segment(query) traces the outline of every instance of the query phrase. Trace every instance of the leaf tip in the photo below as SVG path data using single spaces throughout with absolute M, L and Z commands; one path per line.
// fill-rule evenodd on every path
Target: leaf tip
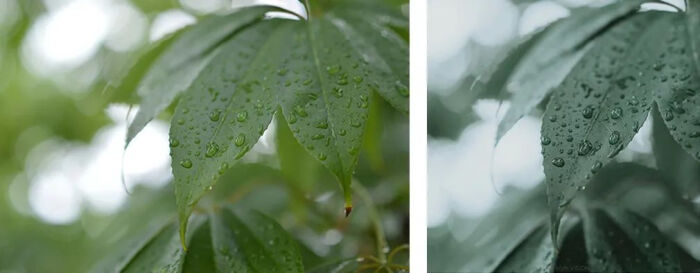
M 345 214 L 345 216 L 347 219 L 352 211 L 352 206 L 346 206 L 344 210 Z

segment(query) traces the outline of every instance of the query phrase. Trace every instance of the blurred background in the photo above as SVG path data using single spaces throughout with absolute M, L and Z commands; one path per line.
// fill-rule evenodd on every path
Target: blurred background
M 304 15 L 305 9 L 298 1 L 276 0 L 257 1 L 250 0 L 0 0 L 0 273 L 47 272 L 88 272 L 100 259 L 120 251 L 125 240 L 145 231 L 146 227 L 171 219 L 175 212 L 172 190 L 168 141 L 169 119 L 172 107 L 151 123 L 135 138 L 127 151 L 123 153 L 127 122 L 136 111 L 138 100 L 133 91 L 136 82 L 126 75 L 131 68 L 140 69 L 136 61 L 164 37 L 211 14 L 223 13 L 239 7 L 262 3 L 278 5 Z M 272 215 L 300 241 L 305 254 L 305 262 L 328 257 L 354 257 L 372 254 L 374 246 L 370 220 L 361 200 L 349 221 L 342 218 L 342 195 L 334 178 L 317 164 L 306 164 L 303 174 L 284 174 L 279 172 L 278 143 L 288 140 L 284 126 L 275 123 L 243 161 L 219 181 L 221 190 L 214 193 L 208 202 L 225 200 Z M 408 156 L 407 117 L 397 113 L 380 101 L 374 107 L 376 140 L 366 141 L 367 152 L 362 154 L 356 177 L 364 184 L 382 215 L 381 220 L 391 247 L 408 242 Z M 294 142 L 284 148 L 296 149 Z
M 585 0 L 428 0 L 428 201 L 429 251 L 430 263 L 440 263 L 448 242 L 460 242 L 470 235 L 483 216 L 496 208 L 499 202 L 505 202 L 509 193 L 531 189 L 544 180 L 540 147 L 541 107 L 518 122 L 504 137 L 494 149 L 497 124 L 508 108 L 508 100 L 499 105 L 499 101 L 486 99 L 476 101 L 473 105 L 465 102 L 469 97 L 468 77 L 477 77 L 499 58 L 503 57 L 517 39 L 568 15 L 572 9 L 585 6 L 603 6 L 613 1 Z M 651 138 L 653 121 L 650 117 L 627 148 L 615 159 L 619 162 L 631 161 L 651 166 L 655 164 L 652 152 Z M 641 9 L 656 9 L 673 10 L 666 6 L 655 4 L 644 4 Z M 677 6 L 684 7 L 683 1 L 668 0 Z M 544 194 L 539 203 L 531 206 L 547 205 Z M 475 245 L 463 247 L 479 248 Z

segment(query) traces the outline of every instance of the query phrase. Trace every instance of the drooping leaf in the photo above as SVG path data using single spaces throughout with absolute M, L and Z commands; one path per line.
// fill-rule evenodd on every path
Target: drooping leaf
M 187 89 L 191 83 L 202 69 L 216 53 L 219 45 L 236 32 L 250 24 L 262 19 L 266 12 L 279 10 L 279 8 L 267 6 L 246 8 L 228 15 L 208 18 L 190 28 L 183 33 L 155 60 L 148 72 L 140 82 L 137 92 L 142 99 L 139 110 L 133 121 L 129 126 L 127 136 L 127 145 L 141 129 L 172 102 L 178 94 Z
M 248 86 L 241 87 L 237 82 L 250 77 L 255 77 L 266 58 L 275 58 L 274 54 L 264 51 L 275 43 L 279 44 L 283 41 L 281 35 L 274 35 L 275 28 L 283 23 L 278 20 L 270 20 L 247 28 L 223 45 L 221 51 L 210 65 L 206 67 L 184 95 L 177 107 L 171 124 L 170 139 L 176 199 L 181 226 L 181 237 L 185 234 L 187 220 L 196 202 L 217 181 L 218 177 L 246 153 L 264 132 L 271 120 L 275 108 L 273 95 L 269 89 L 255 90 Z
M 487 215 L 480 219 L 478 224 L 460 244 L 469 247 L 474 252 L 466 252 L 469 250 L 456 250 L 452 253 L 451 262 L 445 264 L 441 270 L 448 271 L 483 272 L 492 272 L 506 256 L 543 221 L 546 215 L 546 209 L 544 185 L 542 184 L 533 189 L 523 192 L 505 193 L 504 202 L 500 204 Z M 465 260 L 464 255 L 468 253 L 470 258 Z
M 674 246 L 660 233 L 656 227 L 647 220 L 635 214 L 612 207 L 598 208 L 593 207 L 585 210 L 583 217 L 584 234 L 588 259 L 588 266 L 592 272 L 680 272 L 680 267 L 673 248 Z
M 493 272 L 539 272 L 537 273 L 553 272 L 556 256 L 554 246 L 549 235 L 549 226 L 543 223 L 531 232 L 501 263 Z
M 503 77 L 504 82 L 501 88 L 506 87 L 513 95 L 511 105 L 497 129 L 496 141 L 498 142 L 513 125 L 521 118 L 532 111 L 553 88 L 559 85 L 588 48 L 586 43 L 593 40 L 623 19 L 635 11 L 645 0 L 636 0 L 634 1 L 620 1 L 610 5 L 597 8 L 586 7 L 573 9 L 570 16 L 554 23 L 546 28 L 532 47 L 516 61 L 508 71 L 507 78 Z
M 258 212 L 234 212 L 229 209 L 224 209 L 221 213 L 210 216 L 212 246 L 214 251 L 214 259 L 218 272 L 304 272 L 301 256 L 295 242 L 284 230 L 281 226 L 272 219 Z
M 409 91 L 396 88 L 396 79 L 400 80 L 404 75 L 395 75 L 387 63 L 378 61 L 379 53 L 366 53 L 373 48 L 368 44 L 357 46 L 360 40 L 353 32 L 344 32 L 344 28 L 349 28 L 358 21 L 339 22 L 322 17 L 306 21 L 272 19 L 258 22 L 239 31 L 223 44 L 183 96 L 175 111 L 171 127 L 172 166 L 175 179 L 175 189 L 181 226 L 181 236 L 185 235 L 187 219 L 193 208 L 206 191 L 212 188 L 219 177 L 255 144 L 270 122 L 275 111 L 279 109 L 297 141 L 337 177 L 345 193 L 346 213 L 352 208 L 350 184 L 362 142 L 372 91 L 376 90 L 379 94 L 387 93 L 381 89 L 391 88 L 392 92 Z M 397 56 L 386 62 L 408 64 Z
M 614 27 L 603 35 L 576 66 L 562 84 L 555 90 L 544 114 L 542 132 L 543 161 L 547 184 L 547 192 L 553 227 L 553 236 L 556 240 L 558 222 L 564 208 L 579 190 L 584 189 L 592 174 L 608 162 L 628 144 L 646 118 L 651 105 L 651 95 L 654 90 L 647 82 L 647 76 L 651 68 L 647 60 L 639 58 L 653 56 L 658 45 L 659 36 L 665 35 L 671 21 L 662 12 L 649 12 L 638 14 Z
M 281 115 L 277 115 L 277 129 L 276 133 L 277 147 L 277 156 L 279 159 L 280 169 L 285 179 L 305 190 L 311 190 L 313 186 L 318 178 L 321 165 L 318 161 L 311 157 L 297 141 L 289 128 L 289 126 Z
M 669 176 L 661 171 L 633 163 L 612 163 L 600 170 L 589 183 L 585 192 L 585 198 L 590 202 L 603 202 L 642 216 L 657 225 L 659 229 L 682 248 L 697 256 L 698 252 L 694 243 L 686 238 L 700 236 L 700 214 L 690 200 L 682 197 L 683 191 L 679 191 L 677 187 L 678 183 L 674 181 L 673 176 Z
M 679 193 L 683 193 L 689 196 L 693 196 L 700 191 L 700 185 L 695 182 L 700 180 L 700 164 L 674 140 L 666 126 L 662 116 L 658 109 L 657 105 L 652 111 L 653 124 L 652 133 L 652 146 L 657 168 L 666 175 L 673 178 L 670 185 L 674 187 Z
M 210 214 L 206 217 L 193 218 L 193 231 L 188 234 L 190 248 L 186 251 L 181 248 L 178 235 L 178 225 L 173 222 L 154 234 L 139 248 L 135 254 L 126 258 L 123 268 L 118 266 L 112 272 L 160 272 L 185 273 L 208 272 L 214 273 L 235 272 L 289 272 L 300 273 L 305 271 L 296 243 L 277 222 L 261 213 L 253 211 L 242 211 L 224 208 L 217 212 Z
M 330 19 L 344 34 L 346 38 L 358 52 L 362 53 L 364 61 L 370 64 L 371 71 L 368 75 L 372 81 L 378 84 L 375 90 L 395 108 L 406 113 L 409 113 L 409 79 L 408 50 L 408 44 L 395 33 L 386 27 L 376 22 L 364 20 L 365 16 L 361 16 L 344 10 L 339 10 L 336 13 L 329 15 Z
M 655 99 L 662 117 L 673 139 L 689 154 L 697 160 L 700 160 L 700 107 L 700 101 L 696 95 L 700 87 L 700 77 L 698 73 L 700 66 L 695 62 L 695 58 L 698 53 L 695 48 L 697 41 L 697 33 L 692 33 L 698 29 L 684 24 L 684 16 L 676 16 L 673 25 L 666 30 L 670 34 L 665 36 L 664 43 L 660 45 L 659 51 L 653 56 L 658 72 L 653 79 L 653 84 L 656 89 Z M 691 16 L 695 18 L 695 11 L 691 10 Z
M 181 272 L 186 252 L 181 247 L 180 241 L 177 233 L 178 227 L 175 223 L 167 225 L 150 239 L 148 243 L 138 250 L 137 254 L 130 258 L 123 268 L 115 271 L 119 272 L 165 272 L 170 273 Z

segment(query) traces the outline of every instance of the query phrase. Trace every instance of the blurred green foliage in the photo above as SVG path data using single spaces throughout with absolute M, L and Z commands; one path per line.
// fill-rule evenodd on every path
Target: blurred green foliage
M 88 144 L 99 129 L 113 123 L 103 110 L 112 103 L 134 103 L 132 88 L 116 88 L 118 82 L 123 86 L 135 86 L 138 77 L 123 77 L 130 68 L 141 69 L 138 57 L 153 45 L 144 45 L 129 52 L 115 52 L 103 46 L 88 63 L 96 63 L 100 70 L 96 80 L 87 87 L 64 85 L 31 73 L 22 63 L 22 44 L 30 27 L 46 9 L 40 0 L 18 1 L 20 13 L 12 23 L 0 26 L 0 272 L 87 272 L 97 269 L 114 255 L 132 247 L 150 231 L 175 217 L 174 198 L 170 184 L 162 188 L 135 187 L 125 203 L 115 214 L 100 214 L 84 204 L 79 219 L 67 225 L 53 225 L 45 223 L 29 211 L 20 212 L 14 203 L 27 206 L 29 182 L 24 179 L 27 155 L 38 144 L 50 139 L 57 139 Z M 218 188 L 201 201 L 200 206 L 207 207 L 222 201 L 237 206 L 258 210 L 273 217 L 299 242 L 305 266 L 309 269 L 313 266 L 364 256 L 376 255 L 374 231 L 365 203 L 358 201 L 351 217 L 344 218 L 342 212 L 342 193 L 332 175 L 308 157 L 281 125 L 275 144 L 289 157 L 264 156 L 255 163 L 242 163 L 235 166 L 220 179 Z M 369 146 L 362 152 L 355 177 L 367 188 L 379 213 L 388 244 L 391 248 L 408 243 L 408 117 L 398 113 L 385 103 L 379 103 L 373 107 L 373 131 L 365 142 Z M 159 12 L 173 8 L 181 8 L 181 4 L 174 0 L 163 1 L 133 0 L 133 4 L 151 20 Z M 324 240 L 325 234 L 336 231 L 341 234 L 340 242 Z M 394 259 L 394 263 L 407 264 L 408 252 L 401 252 Z M 296 173 L 278 171 L 281 164 L 295 164 Z M 166 119 L 173 112 L 171 108 L 161 116 Z M 398 6 L 408 1 L 391 1 Z M 13 182 L 19 190 L 9 190 Z M 83 87 L 86 91 L 75 92 Z

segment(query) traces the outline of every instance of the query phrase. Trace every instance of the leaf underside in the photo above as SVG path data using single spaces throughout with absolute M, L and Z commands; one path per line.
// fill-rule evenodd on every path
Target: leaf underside
M 170 273 L 191 272 L 272 272 L 299 273 L 304 272 L 301 256 L 295 242 L 284 230 L 281 226 L 268 217 L 258 212 L 250 211 L 243 212 L 226 208 L 205 217 L 193 217 L 193 232 L 188 233 L 188 240 L 191 246 L 187 251 L 182 250 L 177 232 L 178 226 L 174 223 L 166 226 L 152 237 L 135 255 L 124 262 L 125 266 L 116 270 L 120 272 L 166 272 Z
M 255 6 L 229 15 L 211 18 L 193 26 L 185 32 L 157 59 L 139 87 L 139 93 L 143 98 L 141 107 L 129 129 L 128 142 L 149 121 L 172 102 L 177 95 L 184 90 L 171 122 L 170 141 L 176 200 L 180 222 L 180 235 L 183 242 L 186 232 L 187 220 L 198 200 L 213 187 L 219 177 L 242 157 L 256 144 L 275 114 L 282 116 L 298 142 L 337 177 L 345 193 L 346 208 L 352 206 L 350 184 L 357 163 L 370 103 L 375 92 L 397 109 L 408 114 L 408 44 L 392 29 L 403 22 L 394 14 L 370 12 L 363 16 L 353 9 L 333 10 L 325 16 L 307 21 L 261 18 L 265 13 L 277 8 Z

